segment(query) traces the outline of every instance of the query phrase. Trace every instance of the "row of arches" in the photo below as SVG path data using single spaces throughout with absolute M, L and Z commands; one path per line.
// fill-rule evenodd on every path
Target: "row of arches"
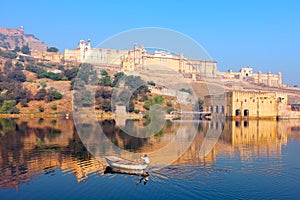
M 248 109 L 244 109 L 243 111 L 243 115 L 244 117 L 248 117 L 249 115 L 249 110 Z M 240 109 L 236 109 L 235 114 L 235 116 L 242 116 L 242 114 Z

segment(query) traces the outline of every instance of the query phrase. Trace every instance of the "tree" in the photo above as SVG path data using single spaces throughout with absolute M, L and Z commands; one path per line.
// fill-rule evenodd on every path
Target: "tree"
M 114 79 L 112 85 L 114 88 L 116 85 L 123 76 L 124 78 L 125 74 L 123 72 L 119 72 L 115 74 L 114 75 Z
M 3 104 L 0 108 L 0 113 L 3 114 L 17 114 L 19 113 L 19 109 L 15 107 L 16 105 L 16 101 L 14 100 L 5 100 Z
M 40 112 L 44 112 L 45 109 L 44 108 L 42 105 L 39 105 L 39 110 Z
M 103 70 L 101 70 L 101 75 L 104 76 L 108 76 L 108 75 L 107 71 Z
M 64 70 L 64 74 L 68 79 L 69 80 L 74 80 L 72 79 L 76 78 L 78 72 L 78 68 L 74 68 L 70 69 Z
M 15 46 L 15 49 L 13 51 L 14 53 L 22 51 L 21 50 L 19 46 Z
M 45 100 L 45 99 L 47 95 L 47 91 L 43 88 L 39 90 L 36 94 L 34 98 L 34 99 L 39 101 L 40 100 Z
M 57 110 L 57 104 L 52 104 L 51 107 L 52 110 Z
M 165 101 L 164 100 L 163 96 L 157 96 L 155 97 L 154 98 L 154 104 L 161 104 Z
M 84 89 L 80 91 L 79 91 L 74 94 L 74 100 L 75 106 L 89 107 L 93 105 L 93 98 L 91 92 L 88 90 Z
M 49 47 L 48 49 L 47 47 L 47 52 L 58 52 L 60 50 L 58 48 L 54 47 Z
M 157 85 L 152 81 L 148 81 L 147 83 L 152 86 L 153 86 Z
M 4 74 L 9 74 L 7 73 L 12 72 L 13 67 L 12 62 L 12 60 L 7 60 L 4 65 L 4 70 L 3 68 L 4 72 L 3 70 Z
M 93 69 L 93 65 L 85 63 L 81 63 L 80 65 L 80 69 L 77 74 L 77 78 L 81 79 L 82 80 L 86 83 L 90 83 L 89 82 L 90 75 L 94 74 L 97 72 Z
M 129 112 L 133 112 L 135 109 L 135 105 L 132 99 L 129 101 L 129 102 L 127 110 Z
M 23 72 L 19 70 L 14 70 L 16 71 L 10 72 L 7 76 L 7 82 L 11 82 L 15 81 L 24 82 L 26 81 L 26 77 L 24 73 Z
M 21 52 L 24 54 L 30 55 L 31 54 L 30 47 L 29 49 L 28 45 L 23 45 L 21 49 Z
M 105 111 L 106 112 L 112 111 L 111 110 L 111 101 L 109 100 L 105 100 L 99 103 L 99 107 L 100 109 Z
M 112 94 L 112 90 L 108 89 L 104 87 L 100 87 L 100 88 L 96 90 L 95 95 L 95 97 L 96 99 L 102 97 L 100 98 L 107 99 L 111 98 Z
M 125 81 L 125 85 L 132 89 L 137 88 L 135 87 L 139 87 L 145 84 L 143 80 L 142 80 L 140 76 L 135 76 L 131 75 L 127 77 L 126 77 Z
M 58 70 L 62 70 L 63 71 L 64 70 L 64 66 L 63 65 L 59 65 L 58 68 Z
M 51 87 L 48 92 L 49 100 L 50 101 L 52 101 L 62 99 L 63 95 L 56 90 L 55 88 Z
M 106 76 L 102 77 L 99 81 L 99 85 L 102 86 L 111 86 L 112 84 L 110 76 Z

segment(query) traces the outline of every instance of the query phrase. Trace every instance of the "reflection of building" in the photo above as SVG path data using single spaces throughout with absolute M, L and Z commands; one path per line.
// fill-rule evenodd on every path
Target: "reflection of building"
M 182 73 L 186 74 L 195 79 L 199 76 L 207 76 L 212 77 L 216 76 L 216 62 L 197 59 L 193 59 L 185 58 L 183 54 L 177 55 L 171 54 L 170 52 L 160 51 L 156 51 L 152 53 L 147 52 L 143 46 L 138 47 L 136 44 L 133 49 L 122 50 L 118 50 L 98 48 L 91 48 L 91 43 L 90 39 L 86 44 L 84 40 L 80 40 L 78 47 L 74 50 L 65 49 L 64 57 L 65 61 L 82 62 L 91 63 L 99 65 L 103 65 L 111 67 L 120 67 L 124 70 L 130 71 L 135 69 L 142 68 L 152 65 L 156 65 L 155 66 L 173 69 Z
M 205 166 L 214 164 L 218 155 L 225 155 L 230 157 L 237 156 L 242 160 L 247 160 L 256 157 L 256 158 L 265 157 L 277 157 L 281 156 L 282 146 L 287 145 L 289 138 L 293 138 L 296 134 L 298 139 L 300 136 L 300 132 L 299 123 L 295 123 L 290 121 L 258 120 L 251 120 L 243 122 L 225 121 L 212 121 L 208 123 L 202 124 L 203 131 L 197 135 L 193 142 L 186 152 L 175 162 L 178 163 L 192 163 L 199 162 Z M 203 147 L 204 142 L 209 142 L 213 135 L 219 135 L 216 143 L 212 143 L 211 151 L 207 152 L 206 157 L 200 157 L 199 153 Z M 290 133 L 294 130 L 293 134 Z M 210 139 L 205 138 L 206 136 Z
M 221 95 L 209 95 L 205 96 L 204 101 L 204 109 L 211 112 L 216 115 L 218 115 L 235 118 L 243 117 L 248 118 L 273 118 L 280 117 L 281 113 L 279 111 L 279 106 L 287 106 L 287 94 L 277 93 L 258 92 L 246 91 L 248 92 L 240 91 L 231 91 Z
M 244 67 L 238 72 L 233 72 L 230 70 L 227 72 L 219 72 L 218 75 L 219 76 L 223 79 L 230 80 L 242 80 L 254 83 L 261 84 L 278 87 L 282 86 L 282 75 L 280 72 L 277 74 L 273 74 L 269 72 L 267 74 L 263 74 L 260 70 L 257 74 L 253 73 L 253 69 L 248 67 Z
M 33 177 L 37 177 L 46 174 L 54 174 L 59 168 L 65 173 L 74 173 L 78 181 L 86 179 L 89 174 L 104 170 L 105 166 L 96 159 L 89 156 L 85 161 L 84 156 L 83 147 L 79 139 L 74 136 L 74 123 L 70 120 L 42 119 L 32 119 L 28 121 L 18 121 L 18 124 L 14 124 L 13 121 L 1 119 L 1 134 L 5 136 L 0 139 L 0 166 L 1 170 L 0 181 L 0 187 L 10 188 L 17 187 L 21 184 L 30 181 Z M 83 157 L 79 158 L 75 156 L 77 154 Z M 4 124 L 7 130 L 3 130 Z
M 289 139 L 300 139 L 300 126 L 298 121 L 262 121 L 251 120 L 242 123 L 227 121 L 228 122 L 217 121 L 203 122 L 200 127 L 190 122 L 186 123 L 167 123 L 163 130 L 163 135 L 146 138 L 137 138 L 121 133 L 113 123 L 102 122 L 102 126 L 107 135 L 111 140 L 108 142 L 113 142 L 121 148 L 135 150 L 139 153 L 150 152 L 150 158 L 153 163 L 163 160 L 176 160 L 175 163 L 197 164 L 210 165 L 214 164 L 218 156 L 227 155 L 231 157 L 237 157 L 242 160 L 251 160 L 251 158 L 276 157 L 281 156 L 281 151 L 282 145 L 286 145 Z M 10 120 L 1 120 L 0 149 L 0 187 L 10 188 L 17 187 L 21 184 L 29 181 L 33 178 L 48 174 L 55 174 L 57 170 L 61 170 L 65 174 L 74 174 L 77 181 L 85 180 L 92 174 L 102 174 L 105 168 L 106 163 L 93 158 L 86 150 L 78 137 L 74 132 L 74 124 L 69 120 L 57 120 L 56 122 L 51 119 L 43 120 L 29 120 L 25 123 L 19 121 L 13 126 Z M 221 132 L 220 138 L 216 137 L 216 146 L 211 139 L 213 145 L 211 151 L 204 157 L 199 157 L 199 152 L 204 140 L 214 135 L 218 136 Z M 170 142 L 174 140 L 174 136 L 179 134 L 178 141 L 168 150 L 152 158 L 151 153 L 167 146 Z M 190 133 L 192 128 L 197 128 L 198 133 L 194 139 Z M 184 176 L 187 174 L 181 173 L 172 173 L 178 176 Z M 190 138 L 192 142 L 191 146 L 186 138 Z M 106 149 L 109 153 L 113 153 L 110 148 Z
M 224 132 L 222 133 L 221 138 L 224 141 L 228 142 L 232 147 L 232 155 L 236 149 L 239 153 L 242 159 L 244 159 L 255 156 L 256 157 L 277 157 L 281 155 L 281 149 L 282 145 L 286 145 L 288 140 L 288 126 L 285 125 L 284 122 L 279 122 L 271 120 L 259 120 L 255 121 L 234 122 L 234 121 L 226 123 Z

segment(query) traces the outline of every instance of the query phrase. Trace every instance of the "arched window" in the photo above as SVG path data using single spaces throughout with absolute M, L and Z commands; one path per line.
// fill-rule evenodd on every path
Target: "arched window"
M 278 97 L 277 100 L 278 103 L 282 102 L 282 98 L 280 97 Z
M 239 110 L 238 108 L 235 112 L 236 116 L 240 116 L 241 114 L 240 108 Z
M 217 114 L 218 112 L 219 114 L 219 107 L 217 105 L 215 109 Z

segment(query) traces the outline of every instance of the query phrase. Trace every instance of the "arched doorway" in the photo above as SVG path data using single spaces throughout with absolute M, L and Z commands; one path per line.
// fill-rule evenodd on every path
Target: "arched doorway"
M 247 117 L 249 116 L 249 111 L 250 110 L 246 109 L 244 111 L 244 116 Z
M 236 109 L 235 114 L 236 116 L 240 116 L 241 114 L 241 110 L 240 109 Z

